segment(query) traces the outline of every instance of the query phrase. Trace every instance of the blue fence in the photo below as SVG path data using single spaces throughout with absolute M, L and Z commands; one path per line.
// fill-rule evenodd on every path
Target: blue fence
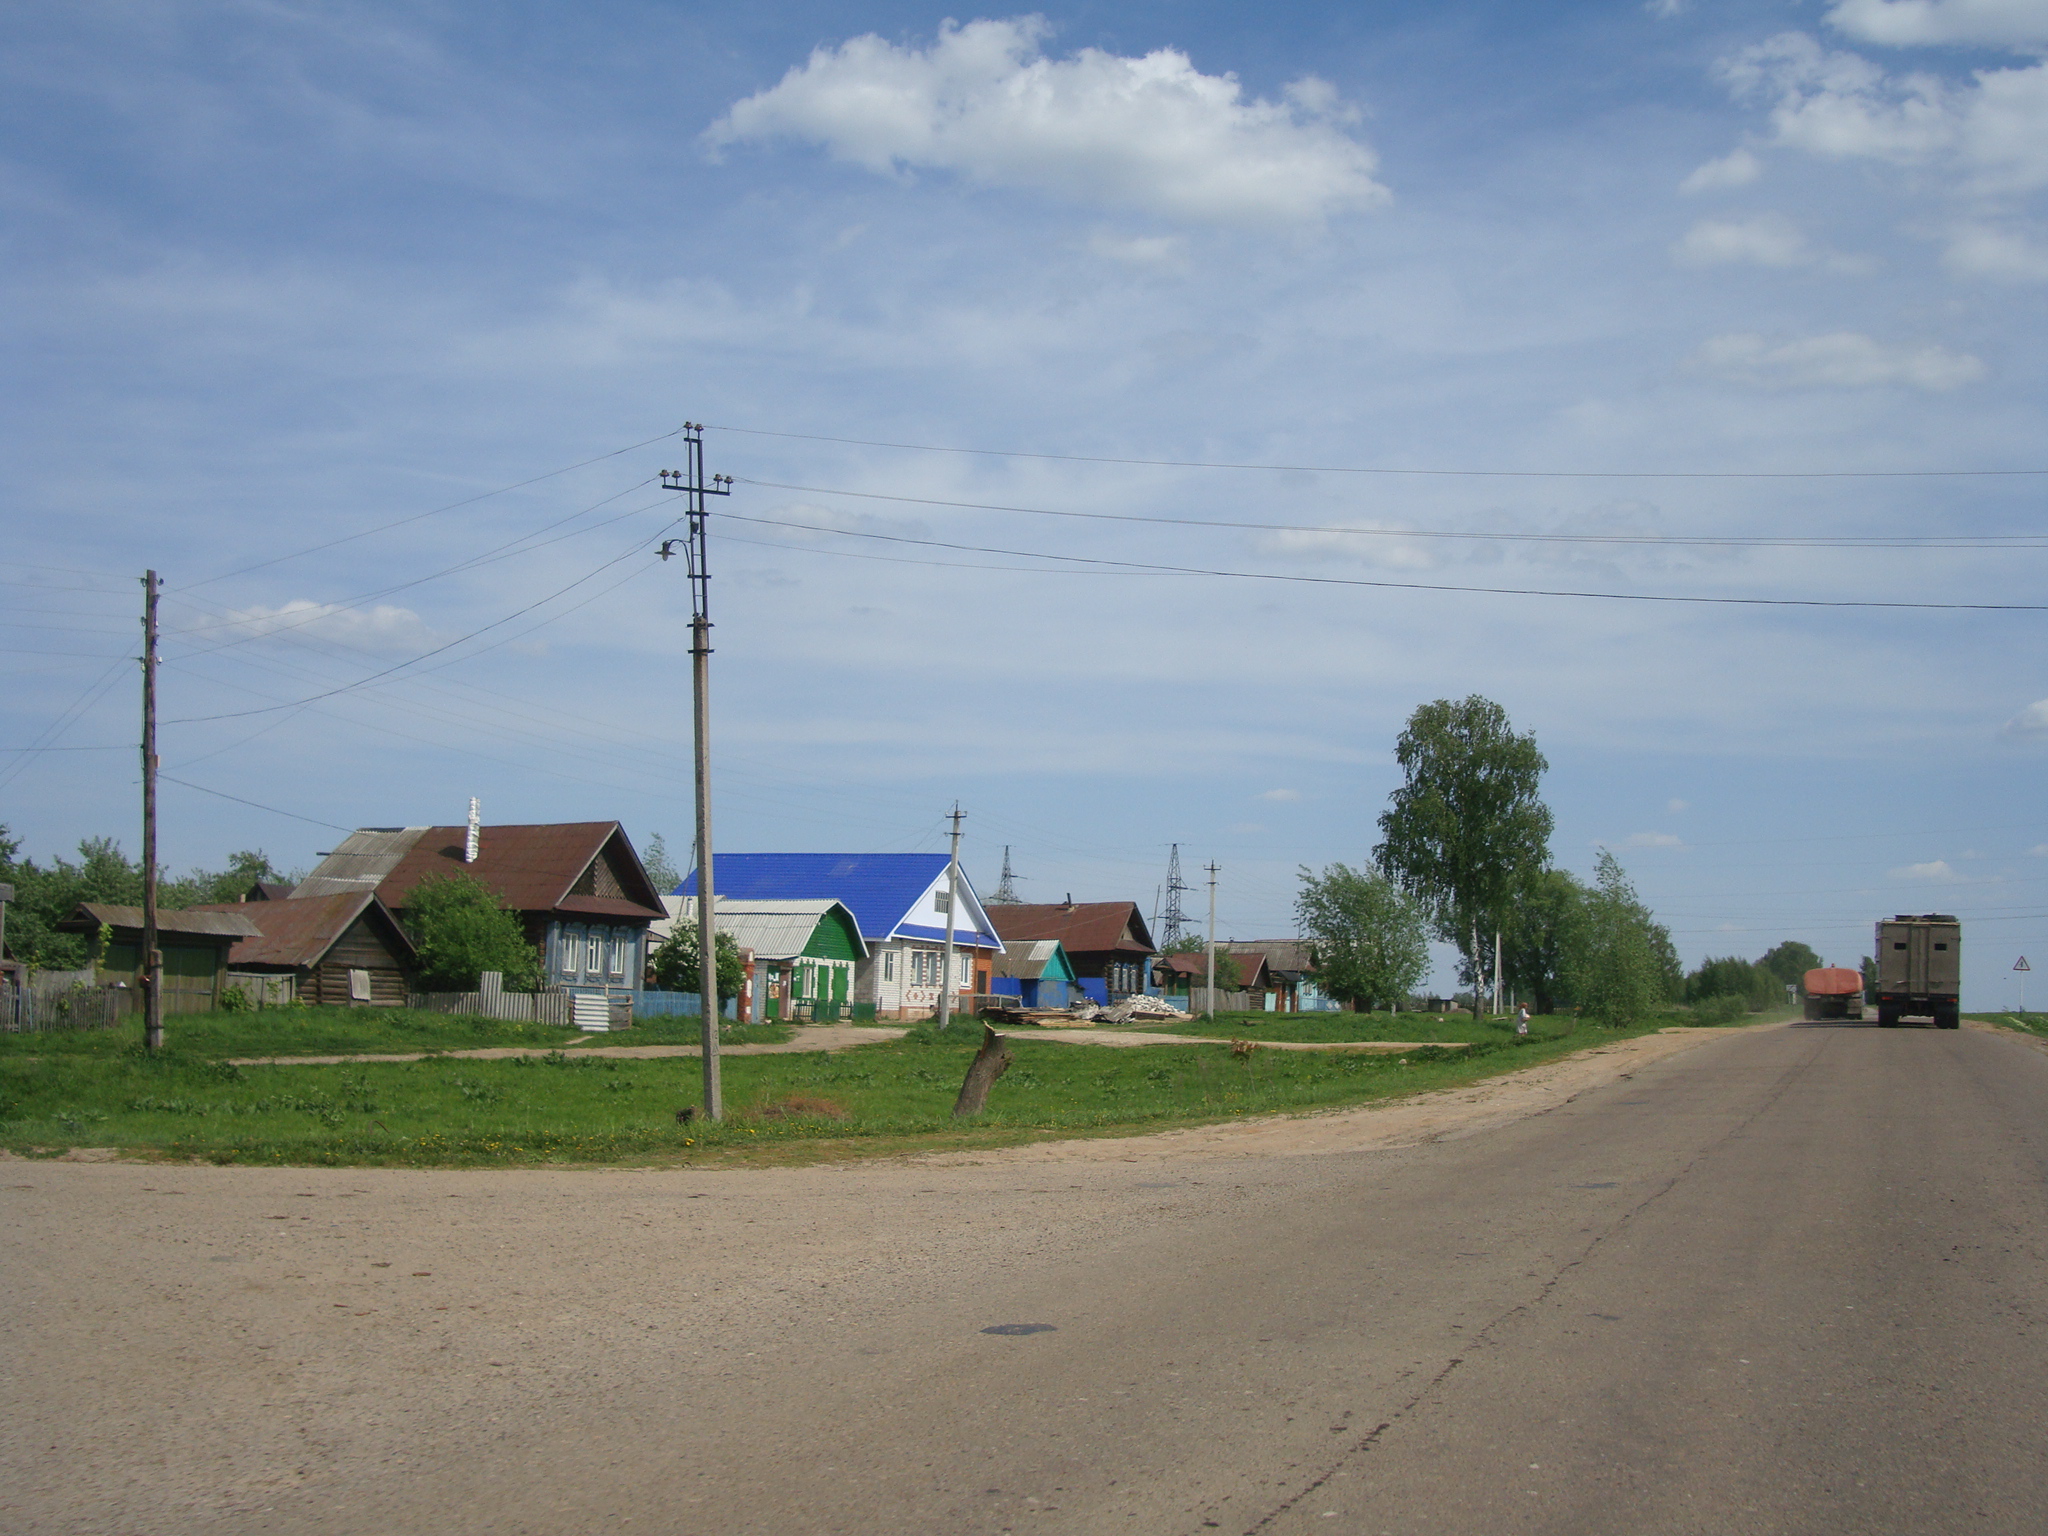
M 695 992 L 681 992 L 646 990 L 635 994 L 635 1018 L 648 1018 L 684 1015 L 695 1017 L 701 1014 L 701 995 Z M 737 1000 L 734 996 L 721 999 L 721 1011 L 724 1017 L 737 1018 Z

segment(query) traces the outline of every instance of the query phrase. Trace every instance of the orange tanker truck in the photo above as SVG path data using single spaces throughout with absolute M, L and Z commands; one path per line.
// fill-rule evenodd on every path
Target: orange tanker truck
M 1804 1019 L 1811 1021 L 1861 1019 L 1863 1012 L 1863 977 L 1859 971 L 1840 967 L 1821 967 L 1805 971 L 1802 983 L 1804 998 Z

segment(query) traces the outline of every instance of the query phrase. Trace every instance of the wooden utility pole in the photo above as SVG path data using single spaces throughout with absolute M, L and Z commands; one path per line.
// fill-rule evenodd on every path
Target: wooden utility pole
M 938 998 L 937 1021 L 939 1030 L 946 1030 L 950 1024 L 955 954 L 954 928 L 958 899 L 958 856 L 961 833 L 960 824 L 964 815 L 956 801 L 950 816 L 952 824 L 947 884 L 947 910 L 945 917 L 941 983 Z
M 699 960 L 704 1113 L 712 1121 L 722 1119 L 722 1089 L 718 1049 L 719 1011 L 711 817 L 708 690 L 711 622 L 708 616 L 707 494 L 730 495 L 730 477 L 719 475 L 707 483 L 704 474 L 702 425 L 684 423 L 688 470 L 661 472 L 662 487 L 686 494 L 687 537 L 663 542 L 659 553 L 665 561 L 682 544 L 692 596 L 692 663 Z
M 158 767 L 156 740 L 156 686 L 159 579 L 153 568 L 144 577 L 146 593 L 144 617 L 145 648 L 142 660 L 143 691 L 142 754 L 143 810 L 142 854 L 143 898 L 142 973 L 146 1051 L 158 1052 L 163 1046 L 162 1003 L 162 959 L 158 934 L 158 879 L 156 782 Z
M 1216 942 L 1215 937 L 1217 876 L 1221 870 L 1213 861 L 1206 868 L 1208 873 L 1209 905 L 1206 952 L 1207 962 L 1206 987 L 1207 991 L 1205 1016 L 1213 1021 L 1215 1009 L 1216 967 Z

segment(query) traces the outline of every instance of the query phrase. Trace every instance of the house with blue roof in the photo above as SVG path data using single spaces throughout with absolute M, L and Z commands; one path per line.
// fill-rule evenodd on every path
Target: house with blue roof
M 963 869 L 958 875 L 958 909 L 948 913 L 948 856 L 940 853 L 889 854 L 718 853 L 713 880 L 721 909 L 726 902 L 832 900 L 852 912 L 868 954 L 855 965 L 852 1002 L 870 1005 L 881 1018 L 919 1018 L 935 1013 L 945 978 L 943 945 L 950 925 L 955 947 L 954 975 L 950 978 L 957 1011 L 972 1012 L 974 997 L 991 994 L 992 963 L 1004 947 Z M 675 894 L 692 898 L 698 890 L 694 869 Z

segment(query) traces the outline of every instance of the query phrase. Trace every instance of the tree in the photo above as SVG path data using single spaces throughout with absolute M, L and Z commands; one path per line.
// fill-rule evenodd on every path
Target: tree
M 1594 888 L 1587 899 L 1585 940 L 1571 968 L 1569 982 L 1573 996 L 1591 1020 L 1618 1028 L 1637 1023 L 1669 995 L 1672 961 L 1669 934 L 1640 900 L 1621 866 L 1610 851 L 1600 851 Z
M 536 991 L 541 981 L 541 956 L 525 938 L 518 913 L 505 907 L 498 893 L 472 876 L 461 873 L 430 877 L 416 885 L 406 900 L 405 923 L 417 949 L 416 972 L 423 991 L 474 991 L 483 972 L 500 972 L 505 991 Z
M 1821 967 L 1822 961 L 1818 953 L 1801 941 L 1785 941 L 1769 951 L 1758 960 L 1757 965 L 1774 976 L 1780 984 L 1802 985 L 1805 972 Z
M 1458 703 L 1442 699 L 1415 709 L 1395 748 L 1405 778 L 1378 821 L 1384 840 L 1373 849 L 1374 861 L 1418 901 L 1438 937 L 1460 949 L 1468 983 L 1487 975 L 1486 951 L 1493 930 L 1504 925 L 1513 899 L 1545 867 L 1553 817 L 1537 793 L 1547 764 L 1531 734 L 1515 735 L 1501 706 L 1475 694 Z
M 1571 1000 L 1569 982 L 1587 939 L 1589 890 L 1584 883 L 1567 871 L 1547 868 L 1517 898 L 1503 929 L 1503 971 L 1512 988 L 1532 1000 L 1536 1013 L 1551 1014 Z
M 1369 1009 L 1379 1004 L 1393 1005 L 1420 986 L 1430 972 L 1427 927 L 1422 911 L 1393 880 L 1376 868 L 1356 869 L 1333 862 L 1319 875 L 1304 866 L 1298 871 L 1301 887 L 1294 905 L 1302 933 L 1315 944 L 1318 983 L 1325 992 Z
M 693 921 L 678 921 L 655 951 L 651 962 L 657 988 L 664 990 L 691 993 L 701 992 L 699 934 Z M 738 996 L 744 980 L 744 965 L 735 939 L 728 932 L 718 931 L 714 941 L 717 956 L 717 990 L 721 1000 Z
M 675 867 L 667 851 L 664 837 L 658 832 L 650 837 L 642 857 L 642 864 L 657 892 L 665 894 L 672 892 L 681 882 L 682 877 Z

